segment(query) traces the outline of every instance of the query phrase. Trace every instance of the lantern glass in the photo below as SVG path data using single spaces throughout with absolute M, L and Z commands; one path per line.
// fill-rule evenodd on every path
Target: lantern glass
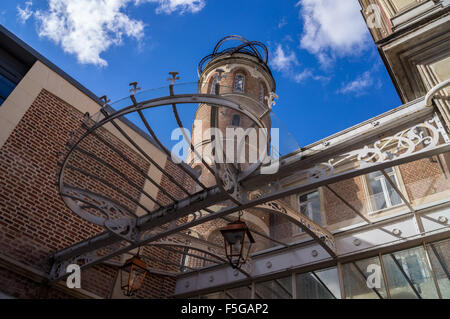
M 137 257 L 133 257 L 132 259 L 128 260 L 125 264 L 121 269 L 121 287 L 124 294 L 128 296 L 132 296 L 140 289 L 144 279 L 147 273 L 146 264 L 141 260 Z
M 221 230 L 224 240 L 225 249 L 227 258 L 233 268 L 240 268 L 246 261 L 249 255 L 251 247 L 254 242 L 253 238 L 246 225 L 244 222 L 239 221 L 234 223 L 230 223 L 227 227 Z

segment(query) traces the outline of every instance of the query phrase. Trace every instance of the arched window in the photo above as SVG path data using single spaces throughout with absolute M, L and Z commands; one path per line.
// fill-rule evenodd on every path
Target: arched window
M 235 113 L 232 117 L 232 126 L 240 126 L 240 119 L 241 121 L 240 115 L 236 114 Z
M 212 81 L 210 94 L 214 94 L 212 95 L 216 94 L 216 88 L 218 81 L 217 77 L 216 79 L 215 77 Z
M 265 95 L 265 91 L 264 86 L 261 82 L 260 85 L 259 99 L 261 104 L 264 104 Z
M 234 92 L 243 93 L 244 91 L 245 81 L 245 77 L 244 75 L 239 73 L 240 74 L 236 74 L 234 81 L 234 85 L 233 88 Z

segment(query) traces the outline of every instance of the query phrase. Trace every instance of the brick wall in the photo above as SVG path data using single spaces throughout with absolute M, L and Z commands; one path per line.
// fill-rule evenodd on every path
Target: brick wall
M 30 107 L 6 142 L 0 150 L 0 253 L 41 271 L 48 272 L 50 268 L 49 257 L 57 251 L 105 231 L 100 227 L 86 222 L 67 209 L 58 192 L 55 181 L 58 157 L 57 153 L 65 148 L 65 144 L 69 138 L 69 132 L 79 130 L 84 116 L 77 110 L 44 89 Z M 129 197 L 75 170 L 67 169 L 67 181 L 99 193 L 108 195 L 132 212 L 136 210 L 140 195 L 140 191 L 93 159 L 77 151 L 69 164 L 101 177 L 106 181 L 115 185 Z M 57 290 L 8 273 L 1 269 L 0 274 L 0 290 L 15 297 L 32 298 L 63 298 L 67 296 Z M 98 265 L 82 271 L 82 288 L 101 297 L 109 298 L 117 273 L 117 267 Z M 81 148 L 108 162 L 128 176 L 141 189 L 145 179 L 125 161 L 97 138 L 92 135 L 80 145 Z M 175 283 L 174 279 L 160 276 L 149 276 L 139 297 L 168 297 L 173 291 Z M 149 166 L 136 151 L 129 148 L 117 138 L 105 130 L 98 130 L 98 136 L 127 156 L 143 171 L 147 172 Z M 175 262 L 179 260 L 179 256 L 168 256 L 166 252 L 152 247 L 147 249 L 149 255 L 160 256 L 164 259 L 170 258 Z M 179 180 L 187 179 L 174 167 L 167 167 L 171 174 Z M 169 189 L 175 186 L 163 179 L 163 185 Z M 157 197 L 163 202 L 168 200 L 161 194 Z M 160 269 L 168 269 L 167 265 L 159 264 Z

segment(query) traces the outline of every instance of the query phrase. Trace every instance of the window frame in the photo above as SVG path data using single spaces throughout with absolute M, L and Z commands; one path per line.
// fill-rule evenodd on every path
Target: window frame
M 326 216 L 324 208 L 324 200 L 323 193 L 321 188 L 317 188 L 317 189 L 299 194 L 295 195 L 296 198 L 297 208 L 298 213 L 302 214 L 315 223 L 324 228 L 326 228 L 327 223 Z M 315 192 L 319 193 L 318 194 L 318 198 L 320 207 L 320 216 L 321 222 L 320 224 L 318 223 L 308 215 L 301 213 L 301 206 L 300 197 L 310 194 L 314 193 Z M 292 224 L 293 229 L 292 234 L 294 236 L 301 236 L 307 234 L 300 227 L 294 224 Z
M 234 75 L 233 84 L 233 93 L 245 93 L 245 87 L 246 77 L 244 73 L 242 72 L 238 72 Z M 240 77 L 240 75 L 243 79 L 242 84 L 242 91 L 239 90 L 238 91 L 236 86 L 238 77 Z
M 216 86 L 219 82 L 217 78 L 213 77 L 212 76 L 210 84 L 211 83 L 209 92 L 211 95 L 215 95 L 216 93 Z
M 241 123 L 241 116 L 238 114 L 233 114 L 231 120 L 231 126 L 238 127 L 240 127 Z M 235 119 L 238 119 L 238 123 L 236 126 L 235 122 Z
M 397 209 L 404 206 L 405 202 L 401 198 L 401 203 L 396 205 L 387 206 L 386 208 L 376 209 L 375 205 L 372 198 L 373 195 L 371 189 L 368 175 L 370 174 L 366 174 L 361 176 L 360 176 L 368 204 L 368 214 L 369 216 L 385 212 L 390 210 Z M 410 200 L 406 191 L 400 171 L 398 166 L 392 167 L 392 172 L 394 179 L 393 181 L 395 182 L 398 188 L 407 201 L 411 201 Z M 386 203 L 388 203 L 386 200 L 386 196 L 389 196 L 386 190 L 389 183 L 383 175 L 382 174 L 382 178 L 381 183 L 383 191 L 383 195 L 385 198 Z M 391 203 L 391 199 L 389 197 L 389 203 Z M 388 172 L 387 174 L 392 177 Z
M 259 101 L 263 106 L 264 104 L 264 103 L 266 95 L 266 90 L 265 86 L 263 82 L 258 83 L 260 84 L 259 86 L 260 90 L 259 95 Z

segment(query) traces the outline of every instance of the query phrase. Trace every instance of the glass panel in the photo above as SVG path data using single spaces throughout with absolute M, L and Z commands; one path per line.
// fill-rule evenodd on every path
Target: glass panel
M 386 185 L 388 190 L 388 196 L 391 202 L 391 206 L 393 206 L 400 205 L 402 202 L 401 198 L 392 186 L 388 181 L 386 181 Z M 394 185 L 398 185 L 394 176 L 390 176 L 393 181 L 396 184 Z
M 240 287 L 232 289 L 226 290 L 225 294 L 226 294 L 228 298 L 233 299 L 251 299 L 251 286 L 247 286 L 243 287 Z
M 347 299 L 383 299 L 387 298 L 380 262 L 378 257 L 375 257 L 345 264 L 342 266 L 345 294 Z
M 223 291 L 218 291 L 220 292 L 211 293 L 206 295 L 200 296 L 200 299 L 228 299 L 230 298 L 226 297 Z
M 322 221 L 321 212 L 320 202 L 319 191 L 315 191 L 310 193 L 299 196 L 299 208 L 301 213 L 306 216 L 311 220 L 320 225 L 322 225 Z M 304 232 L 300 227 L 297 232 Z
M 245 79 L 244 75 L 240 74 L 239 74 L 237 75 L 236 75 L 234 83 L 234 92 L 239 92 L 243 93 L 244 91 L 244 87 Z
M 421 246 L 399 252 L 383 255 L 383 259 L 390 292 L 392 298 L 410 299 L 415 298 L 438 298 L 436 288 L 426 258 L 424 249 Z
M 334 268 L 331 268 L 315 272 L 319 278 L 328 288 L 335 298 L 340 299 L 341 299 L 341 293 L 340 288 L 339 277 L 337 269 L 337 267 L 332 267 Z
M 235 126 L 239 126 L 240 124 L 240 116 L 236 114 L 232 116 L 232 125 Z
M 443 241 L 429 244 L 427 244 L 427 247 L 431 262 L 436 275 L 439 287 L 441 292 L 442 298 L 450 299 L 450 239 L 448 239 Z
M 321 224 L 321 215 L 320 204 L 319 193 L 318 191 L 314 191 L 314 192 L 300 196 L 300 211 L 305 215 L 315 222 L 319 224 Z
M 260 283 L 255 284 L 255 297 L 262 299 L 292 299 L 292 291 L 291 276 Z
M 296 277 L 296 285 L 297 299 L 328 299 L 341 298 L 338 275 L 336 267 L 328 269 L 309 273 L 299 274 Z
M 16 84 L 12 82 L 2 75 L 0 73 L 0 104 L 4 103 L 3 102 L 15 88 Z
M 214 79 L 212 83 L 211 88 L 210 94 L 214 94 L 212 95 L 216 94 L 217 81 L 217 77 L 216 79 Z

